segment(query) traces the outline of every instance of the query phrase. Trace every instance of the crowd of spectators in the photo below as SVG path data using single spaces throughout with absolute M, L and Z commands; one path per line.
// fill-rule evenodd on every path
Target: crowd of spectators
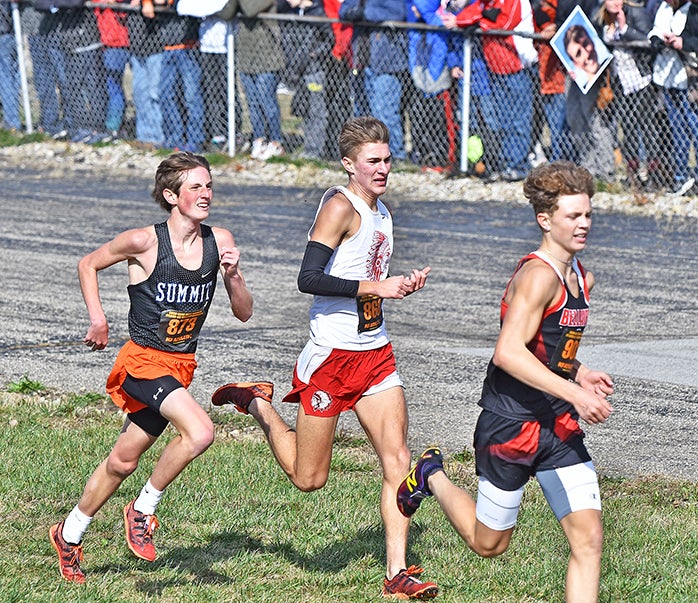
M 32 66 L 34 85 L 40 108 L 39 129 L 57 139 L 96 143 L 126 136 L 148 146 L 197 151 L 224 149 L 228 137 L 227 35 L 235 37 L 235 70 L 240 82 L 234 108 L 236 132 L 241 132 L 244 103 L 251 133 L 236 144 L 260 161 L 295 150 L 301 157 L 337 160 L 334 142 L 341 124 L 353 115 L 372 114 L 389 127 L 391 152 L 395 161 L 409 161 L 434 170 L 458 169 L 464 90 L 469 94 L 469 132 L 482 150 L 473 157 L 471 172 L 490 180 L 522 181 L 531 167 L 545 160 L 569 159 L 589 169 L 596 178 L 609 181 L 622 171 L 637 187 L 665 187 L 680 195 L 693 191 L 696 181 L 692 163 L 698 141 L 698 0 L 462 0 L 97 0 L 86 9 L 84 0 L 36 0 L 19 3 Z M 21 120 L 18 68 L 10 1 L 0 0 L 0 98 L 3 129 L 20 130 Z M 600 77 L 585 74 L 583 64 L 600 67 L 586 32 L 567 31 L 564 49 L 583 66 L 568 73 L 548 42 L 578 5 L 613 55 Z M 293 139 L 283 130 L 279 90 L 293 93 L 289 111 L 298 120 L 302 135 Z M 310 24 L 257 18 L 260 13 L 322 18 Z M 470 81 L 463 82 L 463 36 L 471 40 Z M 124 78 L 130 66 L 133 122 L 129 123 Z M 417 29 L 370 26 L 388 21 L 433 26 Z M 601 101 L 603 87 L 611 87 L 613 100 Z

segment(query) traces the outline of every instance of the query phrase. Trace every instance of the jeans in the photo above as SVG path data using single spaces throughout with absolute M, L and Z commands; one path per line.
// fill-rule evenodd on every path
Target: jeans
M 103 50 L 103 60 L 106 71 L 106 82 L 108 99 L 106 113 L 106 118 L 105 122 L 107 130 L 112 131 L 118 131 L 121 127 L 126 105 L 126 101 L 122 84 L 124 75 L 125 68 L 129 61 L 130 52 L 127 48 L 105 47 Z
M 493 99 L 499 110 L 499 127 L 501 131 L 501 160 L 505 169 L 517 171 L 528 171 L 529 167 L 527 159 L 531 138 L 533 93 L 531 79 L 526 69 L 510 74 L 492 74 L 491 79 Z
M 202 86 L 204 90 L 205 116 L 205 134 L 206 140 L 210 141 L 215 137 L 227 137 L 228 131 L 227 69 L 227 54 L 201 52 L 200 56 L 202 71 Z M 235 116 L 236 122 L 236 130 L 239 130 L 242 114 L 236 104 Z
M 64 52 L 65 69 L 68 85 L 62 92 L 66 117 L 70 124 L 69 131 L 73 134 L 82 131 L 104 132 L 105 128 L 107 98 L 104 69 L 100 48 L 89 50 L 77 50 Z
M 7 128 L 19 130 L 21 126 L 19 106 L 20 83 L 16 49 L 16 42 L 13 34 L 9 33 L 0 35 L 0 105 L 2 105 L 3 119 L 4 124 Z
M 688 101 L 687 90 L 664 88 L 664 95 L 674 148 L 674 181 L 679 182 L 687 181 L 689 175 L 688 164 L 691 145 L 693 143 L 694 149 L 698 149 L 698 117 Z
M 254 74 L 240 72 L 240 77 L 247 101 L 252 131 L 254 139 L 267 138 L 271 141 L 282 142 L 281 121 L 280 111 L 276 94 L 276 89 L 279 82 L 279 76 L 277 72 Z
M 159 96 L 160 77 L 163 54 L 159 53 L 154 55 L 144 56 L 131 55 L 131 67 L 133 78 L 133 98 L 136 114 L 136 137 L 139 141 L 159 146 L 163 144 L 162 117 Z
M 568 156 L 571 152 L 569 143 L 566 142 L 566 98 L 564 93 L 558 94 L 542 94 L 541 97 L 546 118 L 550 130 L 551 148 L 551 152 L 550 161 L 555 161 Z
M 303 83 L 310 92 L 309 115 L 303 119 L 304 143 L 305 152 L 310 156 L 319 158 L 324 155 L 328 116 L 326 100 L 326 82 L 325 73 L 319 69 L 315 71 L 309 71 L 304 74 Z
M 202 151 L 205 138 L 204 131 L 204 107 L 201 89 L 201 68 L 196 54 L 199 52 L 191 49 L 179 49 L 164 51 L 160 81 L 160 96 L 164 141 L 165 147 L 198 152 Z M 186 117 L 180 112 L 178 94 L 181 89 L 183 93 L 183 103 Z
M 367 67 L 364 71 L 366 89 L 372 116 L 384 122 L 390 132 L 390 149 L 393 159 L 404 160 L 406 156 L 404 145 L 401 111 L 402 84 L 399 77 L 395 74 L 379 74 Z
M 64 91 L 67 87 L 67 82 L 65 70 L 64 55 L 53 41 L 53 36 L 38 34 L 29 37 L 29 46 L 32 63 L 34 84 L 39 100 L 41 111 L 39 126 L 44 132 L 53 135 L 67 129 L 71 124 L 67 123 L 67 117 L 62 114 L 61 107 L 57 90 Z

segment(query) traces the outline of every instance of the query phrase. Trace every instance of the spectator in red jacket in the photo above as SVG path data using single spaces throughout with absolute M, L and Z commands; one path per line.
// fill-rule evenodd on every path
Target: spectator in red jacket
M 502 173 L 493 173 L 491 179 L 503 179 L 507 181 L 519 181 L 525 178 L 529 170 L 528 157 L 531 134 L 533 91 L 530 70 L 534 68 L 538 58 L 531 38 L 518 36 L 484 35 L 482 41 L 485 60 L 491 74 L 492 99 L 498 105 L 499 129 L 501 141 L 500 163 L 504 166 Z M 505 30 L 533 34 L 532 12 L 529 0 L 485 0 L 482 4 L 482 16 L 478 26 L 483 30 Z M 468 7 L 452 18 L 445 18 L 444 23 L 447 27 L 471 25 L 470 14 Z
M 351 91 L 351 78 L 353 26 L 343 23 L 331 23 L 334 44 L 327 63 L 327 68 L 325 89 L 328 117 L 325 153 L 326 158 L 341 161 L 336 144 L 342 125 L 352 116 Z M 324 0 L 324 10 L 329 19 L 339 19 L 339 11 L 342 0 Z

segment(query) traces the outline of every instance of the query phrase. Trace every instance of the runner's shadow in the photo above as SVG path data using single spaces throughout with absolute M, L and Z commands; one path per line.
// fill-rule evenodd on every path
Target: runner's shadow
M 211 569 L 218 563 L 241 555 L 247 557 L 250 553 L 269 554 L 282 558 L 297 567 L 308 572 L 338 573 L 356 560 L 370 556 L 376 559 L 382 567 L 385 556 L 384 532 L 382 526 L 360 530 L 348 538 L 339 539 L 309 554 L 302 553 L 291 543 L 267 543 L 241 532 L 227 531 L 214 534 L 207 543 L 191 547 L 179 547 L 170 550 L 151 564 L 145 564 L 152 579 L 143 578 L 137 581 L 137 588 L 146 595 L 157 595 L 169 588 L 193 583 L 212 584 L 230 584 L 239 579 L 236 572 L 224 573 Z M 176 569 L 182 576 L 178 578 L 168 577 L 160 580 L 155 577 L 158 569 L 162 568 Z M 410 541 L 420 537 L 423 528 L 415 524 L 411 528 Z M 114 565 L 92 569 L 93 573 L 114 571 Z

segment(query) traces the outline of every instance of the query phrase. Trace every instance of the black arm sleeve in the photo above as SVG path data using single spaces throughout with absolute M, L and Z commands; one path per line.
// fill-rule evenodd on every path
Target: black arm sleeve
M 321 243 L 314 241 L 309 241 L 306 248 L 298 278 L 298 287 L 301 292 L 317 295 L 348 297 L 356 297 L 359 286 L 359 281 L 338 278 L 324 273 L 325 268 L 333 253 L 333 249 Z

